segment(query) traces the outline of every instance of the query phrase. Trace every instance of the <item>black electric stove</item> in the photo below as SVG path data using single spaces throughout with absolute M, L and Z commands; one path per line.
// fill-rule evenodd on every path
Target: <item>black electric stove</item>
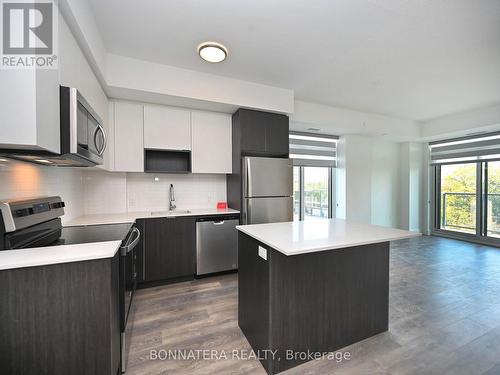
M 135 248 L 139 242 L 141 234 L 137 227 L 130 223 L 124 224 L 93 225 L 87 226 L 62 227 L 61 218 L 64 213 L 65 204 L 60 197 L 45 197 L 25 200 L 0 202 L 0 250 L 11 250 L 63 245 L 71 245 L 111 241 L 121 241 L 120 252 L 118 289 L 119 287 L 121 334 L 121 360 L 122 372 L 125 371 L 126 359 L 128 351 L 128 338 L 131 330 L 126 327 L 131 310 L 133 297 L 137 284 L 137 272 L 136 268 L 137 258 Z
M 36 224 L 27 228 L 20 229 L 9 233 L 4 233 L 0 246 L 0 250 L 9 250 L 27 248 L 33 248 L 50 246 L 80 244 L 87 243 L 111 241 L 123 241 L 127 236 L 133 225 L 132 223 L 66 227 L 62 227 L 60 219 L 54 219 L 47 222 Z
M 126 238 L 127 235 L 130 231 L 132 225 L 130 222 L 125 224 L 117 224 L 95 225 L 85 226 L 63 227 L 61 233 L 60 238 L 52 245 L 64 245 L 111 241 L 121 241 Z

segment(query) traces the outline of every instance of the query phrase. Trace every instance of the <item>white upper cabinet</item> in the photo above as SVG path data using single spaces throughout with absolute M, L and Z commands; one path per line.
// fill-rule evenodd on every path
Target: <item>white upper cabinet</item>
M 114 105 L 114 166 L 113 170 L 127 172 L 144 172 L 144 154 L 143 131 L 143 104 L 116 101 Z
M 191 111 L 182 109 L 149 104 L 144 106 L 144 148 L 149 149 L 174 150 L 191 150 Z
M 232 115 L 219 113 L 198 111 L 193 111 L 191 116 L 192 118 L 192 173 L 216 173 L 227 174 L 232 173 Z

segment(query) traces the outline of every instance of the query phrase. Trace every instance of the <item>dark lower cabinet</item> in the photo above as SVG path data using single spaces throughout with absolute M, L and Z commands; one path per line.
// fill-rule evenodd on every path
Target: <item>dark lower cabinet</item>
M 113 258 L 24 268 L 0 271 L 0 283 L 2 290 L 0 294 L 0 373 L 12 375 L 116 375 L 120 367 L 119 273 L 119 253 Z
M 194 217 L 174 217 L 170 218 L 153 218 L 143 220 L 144 230 L 144 238 L 142 255 L 143 259 L 138 262 L 143 262 L 143 276 L 142 281 L 147 282 L 151 282 L 179 278 L 183 277 L 194 276 L 195 272 L 195 233 L 196 229 Z
M 136 257 L 136 262 L 137 282 L 140 283 L 145 280 L 145 265 L 144 261 L 145 257 L 145 239 L 146 235 L 145 230 L 145 225 L 146 219 L 137 219 L 135 225 L 141 233 L 141 241 L 137 244 L 135 249 Z

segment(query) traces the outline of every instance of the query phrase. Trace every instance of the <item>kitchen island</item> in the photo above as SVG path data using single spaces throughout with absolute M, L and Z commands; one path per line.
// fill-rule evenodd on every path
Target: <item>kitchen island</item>
M 239 247 L 238 323 L 268 374 L 275 374 L 310 360 L 311 356 L 334 351 L 384 331 L 388 330 L 389 302 L 389 241 L 419 236 L 418 233 L 346 221 L 339 219 L 249 225 L 239 226 Z

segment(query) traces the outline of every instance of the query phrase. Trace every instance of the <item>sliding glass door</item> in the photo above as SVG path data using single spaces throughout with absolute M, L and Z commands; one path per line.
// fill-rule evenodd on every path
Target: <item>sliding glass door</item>
M 301 167 L 294 167 L 294 220 L 314 220 L 328 218 L 332 217 L 334 182 L 334 169 L 329 167 L 312 167 L 305 166 Z
M 301 179 L 301 167 L 295 166 L 293 168 L 293 220 L 298 222 L 301 218 L 302 214 L 302 207 L 301 203 L 302 199 L 302 188 L 303 182 Z
M 488 161 L 486 162 L 477 162 L 435 165 L 435 224 L 434 231 L 443 234 L 447 233 L 456 237 L 474 238 L 484 242 L 496 242 L 500 237 L 500 161 Z
M 486 186 L 486 221 L 485 219 L 486 227 L 486 235 L 489 237 L 500 238 L 500 161 L 486 162 L 485 172 L 487 181 Z
M 440 218 L 440 228 L 446 230 L 467 233 L 476 234 L 477 230 L 477 206 L 476 208 L 478 190 L 477 181 L 477 163 L 469 163 L 467 164 L 460 164 L 442 165 L 440 168 L 440 210 L 439 214 Z
M 330 168 L 322 167 L 303 167 L 304 181 L 304 220 L 308 220 L 322 218 L 329 218 L 330 194 L 330 181 L 329 172 Z
M 336 166 L 336 155 L 337 137 L 331 135 L 306 133 L 302 132 L 290 132 L 289 136 L 290 144 L 290 157 L 293 161 L 294 166 L 293 170 L 294 174 L 293 179 L 293 212 L 295 221 L 324 219 L 332 217 L 334 182 L 334 175 L 333 171 Z
M 500 132 L 493 132 L 456 138 L 429 143 L 430 157 L 435 186 L 433 203 L 434 207 L 434 221 L 433 230 L 435 234 L 468 239 L 477 242 L 496 245 L 500 244 Z

